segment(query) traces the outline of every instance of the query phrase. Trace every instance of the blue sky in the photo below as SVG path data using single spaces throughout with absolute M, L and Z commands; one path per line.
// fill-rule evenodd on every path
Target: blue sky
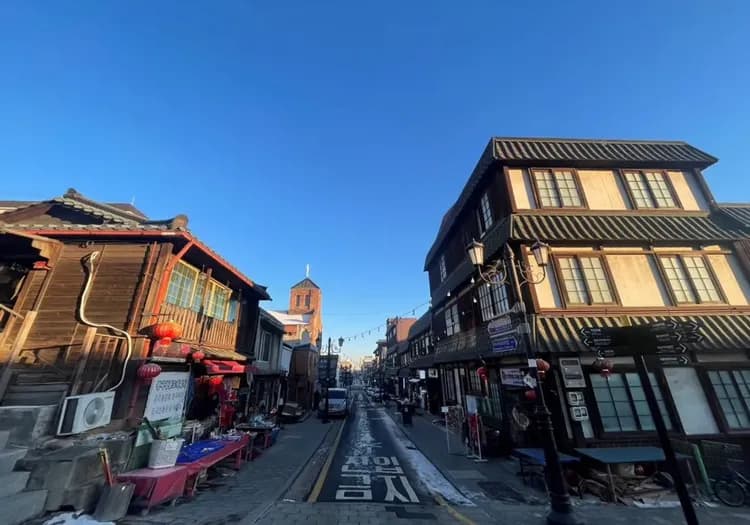
M 666 139 L 686 140 L 721 159 L 706 175 L 718 200 L 750 201 L 746 159 L 750 144 L 750 43 L 748 2 L 537 2 L 527 9 L 522 2 L 474 1 L 351 2 L 338 0 L 269 2 L 103 1 L 50 2 L 6 0 L 0 3 L 0 169 L 4 199 L 41 199 L 61 194 L 70 186 L 98 200 L 130 201 L 155 219 L 187 213 L 193 231 L 255 280 L 269 286 L 275 301 L 267 307 L 285 307 L 289 286 L 303 277 L 306 263 L 323 289 L 326 336 L 353 335 L 383 323 L 386 316 L 405 312 L 430 298 L 422 263 L 445 210 L 452 204 L 491 135 Z M 345 344 L 349 356 L 372 352 L 377 333 Z

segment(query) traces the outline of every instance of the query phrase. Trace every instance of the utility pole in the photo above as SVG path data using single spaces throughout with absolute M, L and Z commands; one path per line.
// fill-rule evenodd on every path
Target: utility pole
M 321 423 L 329 423 L 329 395 L 330 373 L 330 368 L 331 346 L 332 344 L 330 336 L 328 339 L 327 346 L 326 372 L 325 377 L 325 410 L 323 418 Z

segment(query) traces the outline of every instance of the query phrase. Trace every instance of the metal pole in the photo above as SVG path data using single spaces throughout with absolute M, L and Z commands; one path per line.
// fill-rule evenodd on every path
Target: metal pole
M 698 525 L 698 520 L 687 489 L 676 459 L 675 453 L 652 386 L 650 380 L 643 354 L 634 357 L 637 370 L 641 383 L 658 435 L 665 457 L 665 461 L 674 481 L 685 519 L 688 525 Z
M 326 389 L 325 394 L 325 409 L 324 416 L 322 422 L 325 423 L 329 423 L 329 395 L 330 367 L 331 345 L 331 339 L 329 336 L 327 347 L 327 355 L 326 368 L 325 385 Z
M 545 401 L 544 394 L 541 382 L 538 378 L 536 363 L 536 352 L 529 329 L 523 331 L 530 376 L 536 381 L 537 400 L 534 413 L 540 435 L 544 442 L 545 468 L 548 481 L 551 509 L 547 517 L 547 523 L 551 525 L 577 525 L 581 523 L 575 516 L 561 464 L 550 413 Z M 515 294 L 524 318 L 524 326 L 528 328 L 528 319 L 515 264 L 515 257 L 511 248 L 506 243 L 506 253 L 509 261 L 510 275 Z

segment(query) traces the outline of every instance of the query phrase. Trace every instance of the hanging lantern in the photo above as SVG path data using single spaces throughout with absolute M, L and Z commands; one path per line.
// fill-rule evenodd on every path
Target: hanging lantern
M 190 355 L 191 351 L 190 345 L 186 345 L 184 344 L 180 346 L 180 350 L 179 351 L 181 356 L 186 358 Z
M 488 377 L 488 372 L 486 368 L 487 367 L 482 366 L 477 369 L 477 374 L 481 380 L 486 381 Z
M 539 358 L 540 359 L 536 359 L 536 364 L 538 371 L 546 372 L 550 370 L 550 363 L 543 359 Z
M 537 399 L 537 395 L 536 390 L 527 390 L 524 392 L 524 396 L 527 401 L 534 401 Z
M 199 350 L 197 350 L 191 354 L 192 360 L 195 362 L 199 362 L 205 358 L 205 353 Z
M 609 377 L 611 374 L 614 367 L 614 363 L 611 359 L 597 358 L 592 364 L 592 368 L 600 373 L 604 377 Z
M 137 370 L 137 377 L 145 383 L 148 384 L 156 377 L 160 375 L 162 371 L 162 369 L 158 364 L 154 363 L 143 363 Z
M 179 338 L 182 334 L 182 326 L 173 320 L 170 320 L 165 322 L 159 323 L 153 326 L 152 331 L 153 337 L 157 338 L 162 345 L 169 345 L 174 340 Z
M 209 384 L 213 386 L 217 386 L 222 384 L 223 380 L 223 376 L 221 375 L 214 375 L 216 376 L 211 376 L 209 379 Z

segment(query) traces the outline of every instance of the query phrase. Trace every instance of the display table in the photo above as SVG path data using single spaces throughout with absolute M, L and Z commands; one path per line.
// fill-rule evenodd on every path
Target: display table
M 135 487 L 134 492 L 133 507 L 139 509 L 142 515 L 147 514 L 153 507 L 166 502 L 174 503 L 183 494 L 187 481 L 188 471 L 183 465 L 168 468 L 156 469 L 145 468 L 127 472 L 118 475 L 118 481 L 134 483 Z
M 254 439 L 258 439 L 261 443 L 261 447 L 265 449 L 271 446 L 271 438 L 274 427 L 258 426 L 254 426 L 247 424 L 239 424 L 235 426 L 237 430 L 245 432 L 249 432 L 255 434 Z
M 224 445 L 223 447 L 193 461 L 182 463 L 179 465 L 185 469 L 187 474 L 187 479 L 185 485 L 185 495 L 192 496 L 196 493 L 197 484 L 200 474 L 206 471 L 210 467 L 234 455 L 234 469 L 239 470 L 242 464 L 244 451 L 247 449 L 250 439 L 248 435 L 243 435 L 239 440 L 224 440 Z
M 546 467 L 546 462 L 544 449 L 540 448 L 517 448 L 512 451 L 511 455 L 519 460 L 520 474 L 524 483 L 526 483 L 528 474 L 524 467 L 533 466 Z M 579 458 L 562 453 L 558 453 L 560 463 L 562 464 L 579 462 Z M 546 476 L 545 483 L 546 485 Z

